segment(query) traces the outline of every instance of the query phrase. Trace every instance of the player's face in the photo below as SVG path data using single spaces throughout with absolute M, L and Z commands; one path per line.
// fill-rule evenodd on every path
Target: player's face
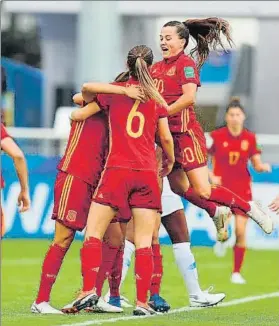
M 174 56 L 175 56 L 184 49 L 185 39 L 180 39 L 178 34 L 177 33 L 177 28 L 174 26 L 168 26 L 162 28 L 160 36 L 160 44 L 162 55 L 164 58 L 168 58 Z
M 241 109 L 237 107 L 233 108 L 230 108 L 226 114 L 226 122 L 229 127 L 243 127 L 245 119 L 245 115 Z

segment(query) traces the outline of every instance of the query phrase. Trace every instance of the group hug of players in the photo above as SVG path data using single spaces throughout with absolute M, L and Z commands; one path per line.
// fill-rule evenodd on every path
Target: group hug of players
M 127 260 L 135 252 L 136 305 L 133 311 L 134 315 L 147 315 L 168 311 L 171 307 L 160 295 L 160 286 L 163 273 L 162 257 L 159 242 L 159 226 L 162 221 L 171 239 L 175 258 L 188 290 L 190 305 L 199 307 L 216 305 L 225 298 L 225 294 L 200 290 L 195 260 L 191 251 L 187 225 L 180 196 L 206 210 L 216 226 L 218 241 L 225 241 L 228 236 L 227 228 L 232 214 L 236 216 L 236 228 L 237 240 L 234 249 L 235 260 L 232 281 L 241 283 L 240 271 L 245 251 L 245 239 L 244 234 L 247 218 L 251 218 L 268 234 L 272 232 L 273 224 L 271 219 L 252 199 L 247 164 L 250 159 L 256 171 L 270 171 L 270 165 L 262 163 L 254 134 L 243 128 L 245 117 L 244 109 L 236 98 L 228 105 L 226 116 L 227 126 L 211 133 L 213 143 L 208 153 L 213 157 L 213 171 L 209 172 L 207 165 L 208 152 L 203 131 L 195 115 L 194 106 L 197 89 L 200 85 L 199 70 L 207 59 L 210 49 L 222 45 L 221 34 L 231 43 L 229 24 L 221 18 L 187 20 L 183 22 L 171 21 L 162 26 L 160 41 L 163 59 L 153 65 L 153 51 L 145 45 L 136 46 L 129 51 L 127 58 L 128 71 L 118 75 L 114 83 L 86 83 L 73 99 L 79 107 L 71 113 L 71 130 L 65 154 L 59 164 L 54 190 L 54 206 L 52 218 L 56 220 L 54 239 L 44 259 L 38 295 L 31 308 L 33 313 L 76 313 L 82 310 L 89 312 L 103 311 L 121 312 L 127 303 L 121 300 L 120 288 L 127 271 Z M 76 300 L 59 310 L 50 305 L 50 293 L 66 254 L 74 238 L 76 231 L 85 229 L 84 241 L 80 253 L 82 281 L 82 288 Z M 196 46 L 190 53 L 196 57 L 196 62 L 184 52 L 191 36 L 196 40 Z M 109 285 L 109 293 L 106 301 L 102 296 L 102 287 L 107 278 Z M 271 209 L 278 210 L 278 200 L 271 203 Z

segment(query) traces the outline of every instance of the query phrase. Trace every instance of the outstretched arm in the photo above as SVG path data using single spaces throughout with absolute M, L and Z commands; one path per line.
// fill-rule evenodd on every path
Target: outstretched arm
M 28 181 L 28 171 L 26 162 L 24 154 L 15 142 L 11 137 L 7 137 L 1 140 L 1 146 L 2 150 L 10 156 L 13 160 L 19 181 L 20 183 L 21 189 L 20 193 L 18 197 L 18 206 L 20 206 L 20 212 L 26 212 L 30 207 L 30 201 Z
M 105 83 L 97 83 L 93 82 L 91 83 L 87 83 L 83 84 L 82 91 L 82 95 L 85 101 L 88 103 L 94 100 L 96 94 L 112 94 L 125 95 L 136 100 L 144 101 L 144 95 L 140 88 L 139 87 L 131 86 L 127 87 Z
M 253 166 L 254 169 L 258 172 L 271 172 L 271 167 L 269 163 L 263 163 L 260 154 L 256 154 L 251 157 L 251 162 Z
M 160 140 L 161 145 L 163 150 L 167 157 L 167 165 L 163 167 L 162 176 L 163 177 L 169 174 L 172 170 L 175 161 L 174 152 L 174 145 L 172 136 L 169 127 L 167 118 L 160 118 L 158 122 L 158 133 Z
M 195 104 L 196 98 L 197 85 L 193 83 L 189 83 L 182 86 L 183 94 L 183 95 L 179 97 L 177 101 L 176 101 L 169 106 L 168 111 L 169 115 L 174 115 L 180 112 L 184 109 L 190 106 Z
M 96 102 L 92 102 L 90 103 L 89 103 L 83 107 L 76 109 L 75 110 L 71 112 L 71 119 L 75 121 L 81 121 L 85 120 L 91 116 L 97 113 L 101 110 L 99 106 Z

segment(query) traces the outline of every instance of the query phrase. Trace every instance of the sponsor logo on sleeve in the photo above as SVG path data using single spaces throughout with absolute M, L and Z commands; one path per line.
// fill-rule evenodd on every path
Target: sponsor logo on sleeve
M 193 67 L 184 67 L 184 73 L 186 78 L 195 78 L 195 72 Z

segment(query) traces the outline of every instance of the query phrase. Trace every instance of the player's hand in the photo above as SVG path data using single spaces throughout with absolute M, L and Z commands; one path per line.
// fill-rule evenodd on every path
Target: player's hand
M 271 172 L 272 170 L 271 165 L 268 163 L 264 163 L 262 164 L 260 170 L 261 168 L 261 172 Z
M 127 96 L 133 99 L 138 100 L 142 102 L 145 102 L 146 100 L 145 96 L 142 90 L 139 86 L 135 86 L 133 85 L 125 88 L 125 92 L 126 96 Z
M 279 194 L 271 203 L 269 206 L 269 209 L 279 215 Z
M 171 172 L 173 168 L 174 162 L 167 160 L 163 163 L 163 164 L 162 168 L 159 173 L 160 177 L 162 178 L 166 176 Z
M 27 189 L 26 191 L 22 190 L 21 191 L 18 197 L 18 203 L 17 203 L 19 208 L 19 212 L 21 212 L 22 213 L 27 211 L 28 210 L 29 210 L 31 202 L 30 199 L 29 192 Z
M 220 176 L 212 175 L 210 178 L 213 185 L 222 185 L 222 178 Z

